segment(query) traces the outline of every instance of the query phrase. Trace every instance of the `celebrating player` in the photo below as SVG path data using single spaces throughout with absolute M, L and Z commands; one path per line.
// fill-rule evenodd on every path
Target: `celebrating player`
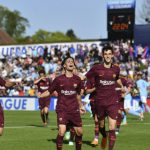
M 116 124 L 116 120 L 118 113 L 118 107 L 117 102 L 118 104 L 118 98 L 117 94 L 115 90 L 116 85 L 115 85 L 119 77 L 120 70 L 118 66 L 113 64 L 112 61 L 113 55 L 113 51 L 112 47 L 108 46 L 104 46 L 102 50 L 102 54 L 104 61 L 102 64 L 99 64 L 92 67 L 90 71 L 86 74 L 87 79 L 89 79 L 94 78 L 95 82 L 96 94 L 95 103 L 96 101 L 96 108 L 100 122 L 100 132 L 104 135 L 106 135 L 105 128 L 105 117 L 108 116 L 109 130 L 109 150 L 113 150 L 116 138 L 115 131 Z M 107 146 L 105 145 L 106 146 L 102 148 L 104 148 Z
M 119 134 L 120 127 L 122 120 L 124 116 L 122 114 L 126 113 L 125 112 L 124 107 L 124 98 L 125 94 L 127 94 L 124 90 L 123 92 L 119 84 L 117 82 L 116 84 L 116 91 L 118 95 L 118 101 L 119 99 L 118 106 L 118 112 L 117 123 L 116 130 L 116 134 Z M 131 88 L 130 85 L 131 85 L 128 81 L 125 74 L 121 74 L 120 77 L 119 77 L 121 81 L 123 86 L 127 89 L 128 89 L 129 92 Z
M 48 118 L 49 113 L 50 97 L 49 88 L 50 90 L 51 83 L 50 79 L 46 77 L 45 72 L 43 69 L 39 71 L 39 77 L 40 75 L 39 79 L 35 80 L 34 83 L 36 86 L 37 84 L 38 90 L 39 106 L 40 110 L 41 118 L 44 125 L 45 126 L 47 125 L 49 121 L 49 116 Z
M 99 122 L 97 116 L 96 109 L 95 100 L 95 96 L 96 92 L 95 91 L 95 87 L 94 80 L 88 80 L 86 83 L 86 94 L 90 94 L 89 99 L 90 99 L 90 103 L 93 116 L 93 117 L 95 124 L 95 135 L 94 140 L 90 143 L 94 146 L 97 146 L 98 145 L 99 133 Z
M 57 117 L 58 129 L 59 129 L 57 137 L 57 143 L 56 141 L 57 146 L 57 150 L 62 150 L 63 141 L 64 135 L 66 131 L 66 126 L 68 123 L 72 125 L 74 128 L 76 132 L 75 140 L 76 144 L 76 150 L 81 150 L 82 140 L 82 133 L 83 135 L 82 127 L 82 123 L 80 115 L 80 112 L 83 113 L 86 111 L 83 108 L 81 101 L 81 90 L 84 89 L 83 84 L 80 78 L 76 75 L 74 75 L 73 71 L 75 67 L 74 59 L 71 57 L 66 57 L 62 63 L 65 73 L 55 78 L 52 84 L 51 88 L 50 93 L 53 93 L 55 90 L 58 94 L 58 99 L 56 109 Z
M 2 78 L 0 76 L 0 86 L 7 88 L 6 89 L 15 85 L 17 85 L 15 84 L 19 82 L 17 81 L 18 82 L 13 81 L 15 82 L 8 81 L 10 80 L 6 81 Z M 1 102 L 0 104 L 0 137 L 3 133 L 4 127 L 4 118 L 3 109 L 1 105 Z

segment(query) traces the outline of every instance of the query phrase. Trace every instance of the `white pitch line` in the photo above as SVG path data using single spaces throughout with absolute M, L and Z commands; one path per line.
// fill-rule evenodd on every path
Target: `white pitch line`
M 10 129 L 16 129 L 29 128 L 37 128 L 37 127 L 33 125 L 34 126 L 7 126 L 3 128 Z M 131 123 L 127 124 L 127 126 L 130 125 L 150 125 L 150 123 L 146 123 L 143 122 L 139 123 Z M 94 126 L 94 124 L 90 124 L 86 125 L 83 125 L 83 127 L 87 127 Z M 51 125 L 47 127 L 53 127 L 57 128 L 57 126 L 53 126 Z M 126 125 L 125 124 L 125 126 L 126 126 Z M 40 126 L 39 125 L 39 127 L 40 127 Z M 41 127 L 42 127 L 42 126 L 41 125 Z

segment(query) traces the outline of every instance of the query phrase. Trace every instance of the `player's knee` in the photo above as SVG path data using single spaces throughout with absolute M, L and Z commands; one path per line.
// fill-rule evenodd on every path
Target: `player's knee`
M 0 130 L 0 136 L 4 135 L 3 134 L 3 130 L 1 128 Z
M 66 131 L 67 130 L 63 128 L 62 130 L 60 127 L 59 131 L 59 135 L 62 136 L 64 136 Z
M 83 130 L 84 129 L 80 128 L 76 130 L 76 134 L 79 136 L 82 136 L 83 134 Z
M 99 124 L 100 128 L 103 128 L 105 126 L 105 122 L 106 121 L 102 120 L 100 122 L 100 126 Z
M 48 108 L 44 108 L 44 113 L 48 113 Z
M 109 130 L 115 130 L 115 125 L 113 124 L 109 124 Z
M 64 136 L 65 134 L 65 132 L 60 130 L 59 133 L 60 136 Z

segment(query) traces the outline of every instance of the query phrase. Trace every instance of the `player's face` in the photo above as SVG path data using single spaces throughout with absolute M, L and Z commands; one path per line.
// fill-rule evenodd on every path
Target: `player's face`
M 44 73 L 40 73 L 39 76 L 41 77 L 45 77 L 45 74 Z
M 105 50 L 103 54 L 104 62 L 109 63 L 111 63 L 112 62 L 113 54 L 111 50 L 107 50 L 106 52 Z
M 71 58 L 68 58 L 65 63 L 64 66 L 65 69 L 69 71 L 73 71 L 75 67 L 74 62 L 75 61 Z

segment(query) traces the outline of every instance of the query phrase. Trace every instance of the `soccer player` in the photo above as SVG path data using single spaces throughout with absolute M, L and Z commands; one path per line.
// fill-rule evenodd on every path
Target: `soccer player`
M 7 81 L 0 77 L 0 86 L 7 88 L 6 89 L 11 87 L 17 84 L 17 82 L 13 81 L 15 82 L 8 81 L 10 80 Z M 4 116 L 3 109 L 0 103 L 0 136 L 2 136 L 4 128 Z
M 82 123 L 81 119 L 80 114 L 84 113 L 85 111 L 82 105 L 81 100 L 81 92 L 83 88 L 84 90 L 83 83 L 80 78 L 76 75 L 74 75 L 73 71 L 75 67 L 74 59 L 71 57 L 67 57 L 63 60 L 62 65 L 63 66 L 65 73 L 55 78 L 52 84 L 50 91 L 50 93 L 53 93 L 55 90 L 58 94 L 58 99 L 56 108 L 57 118 L 58 128 L 58 132 L 56 144 L 57 146 L 57 150 L 62 150 L 63 141 L 64 135 L 66 131 L 66 126 L 68 123 L 72 125 L 74 128 L 76 132 L 75 140 L 76 144 L 76 150 L 81 150 L 82 140 L 82 133 L 83 135 L 82 127 Z
M 96 110 L 95 99 L 96 91 L 95 90 L 95 86 L 94 79 L 90 80 L 89 79 L 86 83 L 86 94 L 90 94 L 89 99 L 90 99 L 90 103 L 93 116 L 93 117 L 95 124 L 95 131 L 94 129 L 95 133 L 95 136 L 92 142 L 90 143 L 94 146 L 97 146 L 98 145 L 99 133 L 99 122 L 97 116 Z
M 142 78 L 142 74 L 140 71 L 137 75 L 137 79 L 136 83 L 139 91 L 140 93 L 140 97 L 141 101 L 144 105 L 148 112 L 149 114 L 150 112 L 150 108 L 147 103 L 147 96 L 148 94 L 147 89 L 149 85 L 150 87 L 150 82 L 148 82 L 143 79 Z
M 36 86 L 37 84 L 38 91 L 39 105 L 41 118 L 44 126 L 48 126 L 47 125 L 49 122 L 49 113 L 50 99 L 50 95 L 49 91 L 51 84 L 51 83 L 50 79 L 46 77 L 45 71 L 42 68 L 39 72 L 39 79 L 35 80 L 34 83 Z
M 112 47 L 108 46 L 104 46 L 102 50 L 103 62 L 104 63 L 93 66 L 90 70 L 86 75 L 87 79 L 89 79 L 94 78 L 95 82 L 96 94 L 95 103 L 96 101 L 96 108 L 98 115 L 98 116 L 100 123 L 100 132 L 104 135 L 106 135 L 105 126 L 105 119 L 106 115 L 108 117 L 109 129 L 109 150 L 113 150 L 116 139 L 115 131 L 117 115 L 118 115 L 118 98 L 117 94 L 115 90 L 117 79 L 119 82 L 119 76 L 120 70 L 118 66 L 113 64 L 112 60 L 113 58 L 113 51 Z M 105 145 L 106 146 L 102 148 L 104 148 L 107 146 Z
M 118 106 L 118 113 L 117 122 L 116 131 L 116 135 L 119 134 L 120 127 L 122 120 L 124 116 L 122 114 L 126 113 L 125 112 L 124 107 L 124 101 L 125 91 L 122 91 L 122 90 L 119 84 L 117 82 L 116 84 L 116 91 L 118 95 L 118 101 L 119 99 Z M 127 79 L 125 74 L 121 74 L 120 77 L 119 77 L 121 81 L 123 86 L 126 88 L 130 89 L 130 84 Z

